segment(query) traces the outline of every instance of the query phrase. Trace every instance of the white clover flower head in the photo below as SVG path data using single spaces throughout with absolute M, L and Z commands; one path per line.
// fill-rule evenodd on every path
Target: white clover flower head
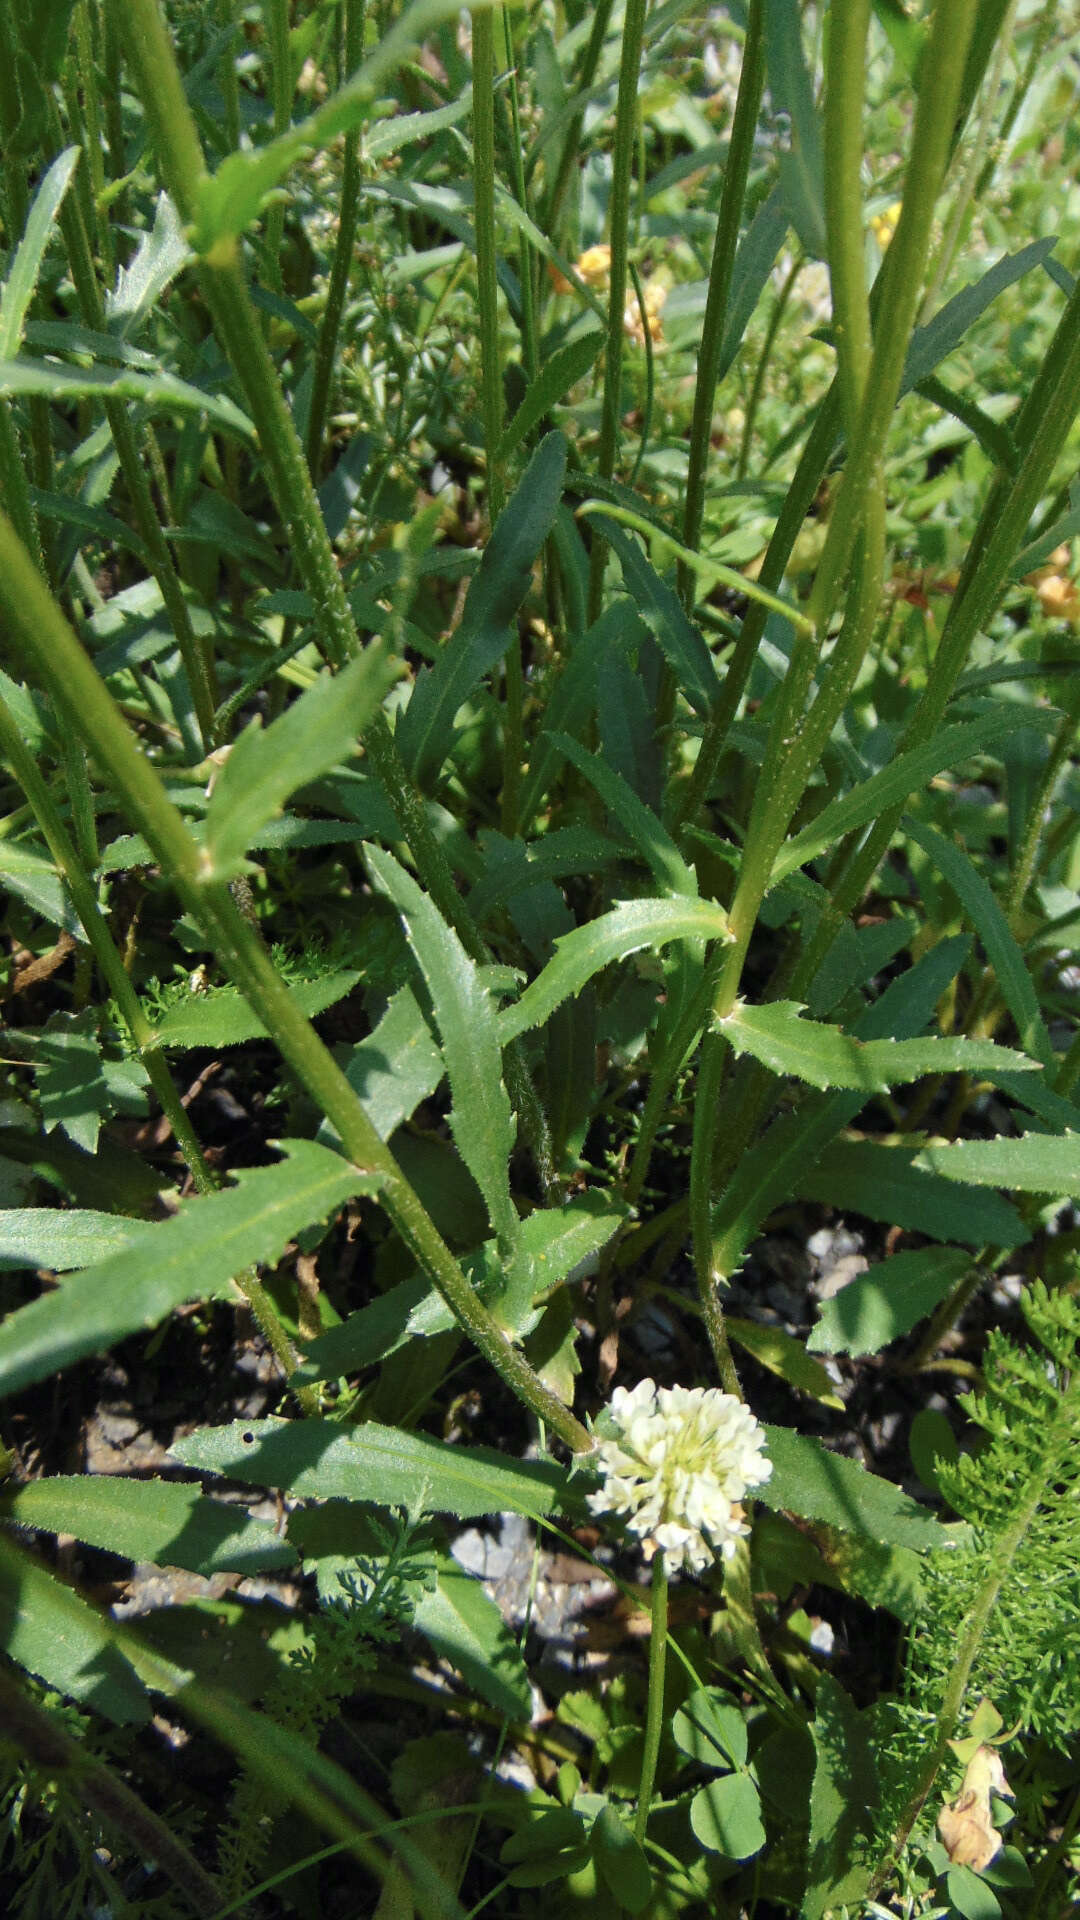
M 596 1459 L 604 1484 L 587 1498 L 594 1514 L 613 1513 L 623 1518 L 628 1528 L 663 1554 L 666 1568 L 701 1572 L 718 1556 L 731 1560 L 738 1537 L 749 1532 L 741 1504 L 747 1493 L 769 1479 L 773 1465 L 765 1456 L 762 1428 L 740 1399 L 717 1389 L 659 1388 L 648 1378 L 632 1390 L 615 1389 L 608 1412 L 606 1437 L 601 1428 Z

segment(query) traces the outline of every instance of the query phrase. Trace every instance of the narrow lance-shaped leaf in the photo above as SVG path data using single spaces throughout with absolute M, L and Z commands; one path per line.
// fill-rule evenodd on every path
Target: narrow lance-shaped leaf
M 207 1575 L 221 1570 L 248 1574 L 293 1563 L 296 1552 L 269 1526 L 255 1521 L 240 1508 L 204 1497 L 196 1486 L 153 1479 L 145 1481 L 98 1474 L 41 1478 L 19 1489 L 0 1502 L 0 1514 L 23 1525 L 71 1535 L 83 1543 L 139 1561 L 184 1568 Z
M 265 731 L 254 721 L 236 739 L 215 782 L 207 815 L 204 856 L 215 878 L 227 878 L 238 871 L 258 832 L 279 813 L 293 790 L 317 778 L 350 754 L 359 735 L 380 705 L 402 669 L 384 641 L 376 641 L 335 676 L 325 673 Z
M 489 1448 L 458 1446 L 368 1421 L 345 1429 L 337 1422 L 312 1418 L 302 1421 L 270 1418 L 201 1429 L 172 1444 L 171 1453 L 186 1465 L 256 1485 L 279 1488 L 299 1496 L 372 1502 L 379 1505 L 473 1517 L 507 1510 L 540 1516 L 550 1511 L 562 1495 L 567 1474 L 550 1462 L 512 1462 Z
M 962 851 L 927 824 L 906 817 L 902 829 L 928 854 L 969 915 L 995 974 L 1002 995 L 1015 1022 L 1024 1049 L 1047 1065 L 1053 1065 L 1054 1053 L 1029 972 L 1003 912 L 985 880 Z
M 64 1281 L 53 1291 L 9 1315 L 0 1330 L 0 1393 L 11 1393 L 141 1329 L 153 1327 L 183 1300 L 212 1298 L 227 1292 L 232 1276 L 251 1264 L 276 1259 L 294 1232 L 326 1216 L 356 1193 L 378 1191 L 378 1177 L 357 1170 L 337 1155 L 308 1141 L 283 1142 L 284 1162 L 238 1173 L 234 1189 L 190 1201 L 169 1221 L 141 1232 L 136 1245 Z
M 395 736 L 412 777 L 424 786 L 436 776 L 453 743 L 453 724 L 456 713 L 508 648 L 513 621 L 530 586 L 533 565 L 552 528 L 562 492 L 568 447 L 563 435 L 553 432 L 540 444 L 516 490 L 499 517 L 467 595 L 459 625 L 441 651 L 434 666 L 420 675 Z
M 72 179 L 79 156 L 79 147 L 68 147 L 53 163 L 39 186 L 28 216 L 24 233 L 16 249 L 0 294 L 0 361 L 9 360 L 18 353 L 22 340 L 26 313 L 33 297 L 54 220 Z
M 603 536 L 619 559 L 626 587 L 634 602 L 639 616 L 651 632 L 674 673 L 680 691 L 699 716 L 707 717 L 717 696 L 718 682 L 715 663 L 702 635 L 687 616 L 674 589 L 655 571 L 634 538 L 605 516 L 603 524 Z
M 805 1009 L 800 1003 L 776 1001 L 757 1008 L 738 1001 L 731 1014 L 716 1023 L 738 1054 L 748 1053 L 775 1073 L 795 1077 L 822 1090 L 856 1088 L 879 1092 L 929 1074 L 959 1071 L 992 1076 L 995 1071 L 1037 1071 L 1038 1063 L 993 1042 L 946 1036 L 930 1036 L 904 1041 L 863 1041 L 832 1025 L 802 1018 Z
M 19 1550 L 0 1528 L 0 1642 L 8 1658 L 58 1692 L 87 1705 L 117 1724 L 145 1724 L 151 1716 L 143 1681 L 117 1642 L 115 1623 L 99 1615 L 89 1603 L 28 1554 Z
M 0 1269 L 45 1268 L 65 1273 L 95 1263 L 134 1245 L 142 1233 L 154 1231 L 147 1223 L 89 1209 L 62 1210 L 51 1207 L 11 1208 L 0 1211 Z
M 622 777 L 595 753 L 588 753 L 575 739 L 556 731 L 548 736 L 553 744 L 595 788 L 610 813 L 634 843 L 651 869 L 659 885 L 671 893 L 697 898 L 698 888 L 696 873 L 686 863 L 656 814 L 639 797 Z
M 1015 1208 L 998 1195 L 970 1191 L 920 1162 L 916 1149 L 868 1140 L 834 1140 L 813 1168 L 799 1180 L 796 1190 L 800 1196 L 858 1212 L 894 1227 L 903 1227 L 945 1242 L 956 1242 L 976 1248 L 986 1245 L 1011 1246 L 1023 1244 L 1030 1235 Z M 1008 1186 L 1010 1181 L 1000 1177 L 987 1184 Z M 1040 1145 L 1056 1143 L 1039 1135 Z M 1029 1145 L 1028 1164 L 1036 1158 Z M 958 1171 L 959 1181 L 970 1177 Z
M 981 1187 L 997 1187 L 1080 1201 L 1080 1133 L 1057 1136 L 1038 1133 L 1015 1138 L 959 1141 L 925 1147 L 916 1158 L 915 1165 L 945 1179 Z
M 881 817 L 890 807 L 906 799 L 944 769 L 955 766 L 1013 733 L 1054 724 L 1054 716 L 1046 711 L 1002 704 L 1001 710 L 980 715 L 977 719 L 941 727 L 926 744 L 895 756 L 886 766 L 850 791 L 829 802 L 807 827 L 784 843 L 772 867 L 770 887 L 835 845 L 843 836 Z
M 505 430 L 498 451 L 498 458 L 504 461 L 572 387 L 589 372 L 603 344 L 603 330 L 593 327 L 588 332 L 557 349 L 544 363 L 536 377 L 530 384 L 521 402 Z
M 509 1158 L 513 1143 L 512 1111 L 502 1078 L 501 1038 L 493 1005 L 475 964 L 465 951 L 456 932 L 443 919 L 436 906 L 388 852 L 368 846 L 365 857 L 373 880 L 401 912 L 406 933 L 430 992 L 452 1096 L 451 1126 L 459 1152 L 484 1196 L 500 1243 L 508 1249 L 516 1245 L 519 1224 L 509 1187 Z
M 829 1451 L 820 1441 L 785 1428 L 765 1427 L 767 1454 L 773 1463 L 772 1476 L 754 1495 L 770 1508 L 820 1520 L 886 1545 L 904 1546 L 920 1551 L 949 1544 L 939 1520 L 888 1480 L 872 1474 L 855 1461 Z
M 542 1024 L 563 1001 L 576 995 L 591 978 L 609 964 L 644 948 L 660 948 L 675 940 L 727 940 L 731 938 L 726 916 L 716 903 L 679 897 L 626 902 L 556 940 L 556 954 L 514 1005 L 504 1010 L 497 1021 L 502 1045 L 533 1027 Z
M 153 413 L 176 412 L 204 414 L 219 427 L 247 439 L 255 438 L 252 423 L 236 404 L 225 395 L 208 393 L 165 371 L 143 374 L 126 367 L 69 367 L 54 363 L 12 357 L 0 363 L 0 396 L 14 397 L 40 395 L 50 399 L 92 399 L 96 397 L 136 401 Z
M 811 1351 L 860 1355 L 877 1353 L 909 1331 L 938 1306 L 973 1267 L 970 1254 L 949 1246 L 930 1246 L 899 1253 L 872 1265 L 822 1304 L 818 1320 L 806 1344 Z

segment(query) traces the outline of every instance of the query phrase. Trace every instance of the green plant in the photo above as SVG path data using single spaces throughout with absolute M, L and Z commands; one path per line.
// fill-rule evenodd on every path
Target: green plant
M 1029 1869 L 1048 1912 L 1068 1872 L 1072 1813 L 1048 1820 L 1076 1741 L 1076 1531 L 1069 1504 L 1080 1067 L 1071 961 L 1079 922 L 1074 463 L 1080 383 L 1073 122 L 1057 88 L 1076 38 L 1052 8 L 751 0 L 714 20 L 669 7 L 457 8 L 139 0 L 18 0 L 0 20 L 0 616 L 7 1020 L 0 1094 L 0 1389 L 11 1412 L 0 1570 L 8 1729 L 54 1800 L 80 1881 L 128 1911 L 89 1842 L 126 1822 L 169 1879 L 129 1904 L 312 1911 L 341 1848 L 358 1856 L 374 1913 L 534 1912 L 532 1889 L 559 1882 L 570 1911 L 868 1913 L 889 1897 L 990 1912 Z M 452 1556 L 453 1524 L 506 1513 L 574 1528 L 573 1552 L 652 1545 L 650 1659 L 532 1728 L 534 1648 Z M 80 1473 L 43 1413 L 45 1384 L 154 1367 L 175 1351 L 186 1402 L 150 1475 Z M 1010 1848 L 977 1873 L 929 1837 L 926 1812 L 981 1695 L 1031 1744 Z M 93 1553 L 231 1579 L 314 1580 L 320 1607 L 294 1593 L 283 1632 L 218 1594 L 134 1630 L 64 1580 L 55 1536 Z M 662 1409 L 754 1403 L 769 1465 L 711 1491 L 677 1435 L 637 1434 L 634 1471 L 661 1474 L 657 1511 L 612 1468 L 621 1411 L 653 1390 Z M 858 1394 L 926 1391 L 954 1368 L 988 1441 L 957 1459 L 927 1406 L 912 1434 L 923 1487 L 958 1520 L 909 1495 Z M 188 1797 L 174 1845 L 143 1739 L 153 1701 L 234 1756 L 225 1818 Z M 769 1246 L 839 1214 L 857 1219 L 871 1264 L 833 1299 L 775 1310 Z M 824 1669 L 809 1608 L 818 1589 L 908 1649 L 897 1694 L 890 1645 Z M 321 1743 L 355 1697 L 386 1686 L 415 1713 L 390 1754 Z M 274 1382 L 257 1407 L 201 1378 L 215 1338 L 246 1344 L 249 1309 Z M 52 1897 L 56 1872 L 30 1812 L 11 1840 L 28 1912 Z M 1015 1272 L 1035 1347 L 995 1326 Z M 494 1777 L 508 1742 L 534 1766 L 534 1792 Z M 668 1555 L 703 1587 L 701 1614 L 682 1615 Z M 66 1783 L 83 1768 L 96 1826 L 77 1828 Z M 455 1677 L 440 1696 L 415 1676 L 415 1645 Z M 629 1540 L 586 1533 L 611 1493 Z M 830 324 L 805 295 L 825 263 Z M 648 1315 L 676 1344 L 647 1360 Z

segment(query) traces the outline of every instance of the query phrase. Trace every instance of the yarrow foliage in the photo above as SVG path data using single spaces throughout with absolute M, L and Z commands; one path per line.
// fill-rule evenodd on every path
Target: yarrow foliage
M 627 1527 L 664 1554 L 666 1568 L 702 1572 L 718 1555 L 731 1560 L 738 1537 L 748 1532 L 741 1504 L 748 1491 L 765 1483 L 772 1471 L 760 1425 L 739 1398 L 716 1389 L 659 1388 L 647 1378 L 632 1390 L 616 1389 L 599 1439 L 598 1462 L 604 1484 L 587 1501 L 595 1514 L 614 1513 L 624 1518 Z

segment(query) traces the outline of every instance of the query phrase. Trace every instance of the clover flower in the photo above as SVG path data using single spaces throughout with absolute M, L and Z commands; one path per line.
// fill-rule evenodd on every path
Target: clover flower
M 594 1514 L 610 1512 L 623 1517 L 628 1528 L 663 1554 L 666 1568 L 700 1572 L 718 1555 L 731 1560 L 738 1537 L 748 1532 L 741 1503 L 749 1490 L 764 1483 L 772 1472 L 759 1424 L 740 1399 L 717 1389 L 659 1388 L 648 1378 L 632 1390 L 615 1389 L 597 1450 L 597 1462 L 604 1484 L 587 1499 Z

